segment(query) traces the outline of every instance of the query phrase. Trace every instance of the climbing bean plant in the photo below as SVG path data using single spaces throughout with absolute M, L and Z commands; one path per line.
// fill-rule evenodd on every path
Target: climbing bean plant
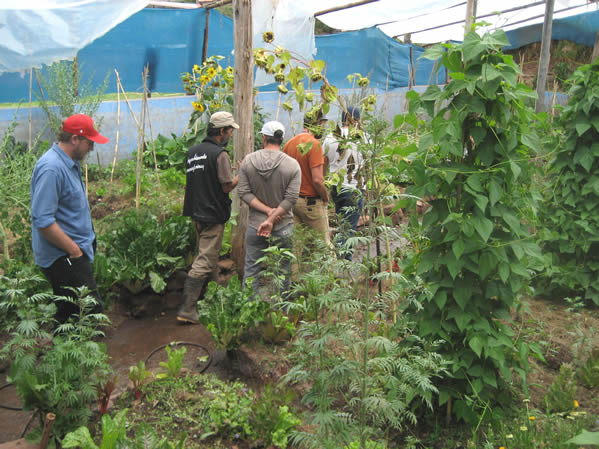
M 550 172 L 552 176 L 552 188 L 548 190 L 546 206 L 542 215 L 545 231 L 541 236 L 541 243 L 545 251 L 552 256 L 552 263 L 544 278 L 543 287 L 548 291 L 578 295 L 599 305 L 599 217 L 596 212 L 599 205 L 599 61 L 580 67 L 573 75 L 569 81 L 572 86 L 568 92 L 569 102 L 560 115 L 559 124 L 564 133 L 564 141 L 558 145 L 559 150 L 550 164 Z
M 526 212 L 534 210 L 529 194 L 529 185 L 534 164 L 529 160 L 538 148 L 538 138 L 532 129 L 533 111 L 527 105 L 536 95 L 531 89 L 517 82 L 519 67 L 499 49 L 509 42 L 502 30 L 481 37 L 474 32 L 469 33 L 462 44 L 446 44 L 429 49 L 423 57 L 440 61 L 448 70 L 451 81 L 442 89 L 433 84 L 421 95 L 411 91 L 408 96 L 411 112 L 426 113 L 431 119 L 431 132 L 420 137 L 418 157 L 408 167 L 415 184 L 408 192 L 421 197 L 427 197 L 431 206 L 420 224 L 415 219 L 412 224 L 423 228 L 426 242 L 411 260 L 406 273 L 418 274 L 427 288 L 420 296 L 421 310 L 414 312 L 421 336 L 443 341 L 441 352 L 450 363 L 450 376 L 440 388 L 439 405 L 447 404 L 457 417 L 469 421 L 479 420 L 481 412 L 499 401 L 504 383 L 511 380 L 512 370 L 525 378 L 529 352 L 538 353 L 537 348 L 517 337 L 510 326 L 510 309 L 518 304 L 518 297 L 529 279 L 529 268 L 540 264 L 541 254 L 524 221 Z

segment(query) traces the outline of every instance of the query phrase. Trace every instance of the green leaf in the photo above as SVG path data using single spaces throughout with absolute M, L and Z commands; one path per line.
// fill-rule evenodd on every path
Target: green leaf
M 510 161 L 510 168 L 514 176 L 514 180 L 517 180 L 521 172 L 521 169 L 518 164 L 513 161 Z
M 599 432 L 591 432 L 583 430 L 580 434 L 570 439 L 565 442 L 566 444 L 585 445 L 599 445 Z
M 445 306 L 447 298 L 447 293 L 444 289 L 436 294 L 434 299 L 439 309 L 439 310 L 443 310 L 444 305 Z
M 482 192 L 483 190 L 481 183 L 480 175 L 476 174 L 468 177 L 467 181 L 467 185 L 477 192 Z
M 591 128 L 591 125 L 584 116 L 579 116 L 575 124 L 575 128 L 577 132 L 578 136 L 582 136 L 585 132 Z
M 445 50 L 441 45 L 437 44 L 430 48 L 425 51 L 420 57 L 420 58 L 432 60 L 437 60 L 441 58 L 445 54 Z
M 469 341 L 469 345 L 472 350 L 476 353 L 478 357 L 480 357 L 482 353 L 483 343 L 482 339 L 478 336 L 473 336 Z
M 470 219 L 475 229 L 482 238 L 484 242 L 487 242 L 493 230 L 493 222 L 485 217 L 475 216 Z
M 484 213 L 487 205 L 488 204 L 488 200 L 487 197 L 480 195 L 475 195 L 475 199 L 474 200 L 477 206 L 478 206 L 482 213 Z
M 500 263 L 498 267 L 498 271 L 500 279 L 505 283 L 507 280 L 509 276 L 510 269 L 509 264 L 505 263 Z
M 454 318 L 458 327 L 460 331 L 464 331 L 465 330 L 472 319 L 472 315 L 470 313 L 464 312 L 462 313 L 457 313 Z
M 489 184 L 489 199 L 491 207 L 492 207 L 500 200 L 503 195 L 503 190 L 500 185 L 498 181 L 494 178 L 492 178 Z
M 454 241 L 452 245 L 452 249 L 454 254 L 457 260 L 458 259 L 459 260 L 464 251 L 465 248 L 465 244 L 463 240 L 459 239 L 455 241 Z
M 479 274 L 482 279 L 484 279 L 494 270 L 497 265 L 497 260 L 495 256 L 489 251 L 484 251 L 480 258 L 479 265 Z
M 483 381 L 487 384 L 492 386 L 497 389 L 497 382 L 495 373 L 491 370 L 486 368 L 483 372 Z
M 459 306 L 463 310 L 465 309 L 472 294 L 472 289 L 464 287 L 456 287 L 453 292 L 453 296 Z
M 166 283 L 160 275 L 153 271 L 150 271 L 149 274 L 151 285 L 152 288 L 154 292 L 159 293 L 164 290 L 165 286 L 166 288 Z
M 464 41 L 462 47 L 464 58 L 464 62 L 467 62 L 475 58 L 485 51 L 486 47 L 481 43 L 481 39 L 479 35 L 475 32 L 470 32 L 465 36 Z

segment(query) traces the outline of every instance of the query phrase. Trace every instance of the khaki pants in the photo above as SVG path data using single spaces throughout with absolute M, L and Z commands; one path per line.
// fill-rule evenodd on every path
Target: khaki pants
M 209 279 L 212 275 L 214 269 L 216 268 L 222 243 L 224 231 L 224 224 L 204 223 L 194 221 L 195 228 L 198 242 L 198 254 L 193 263 L 188 275 L 194 278 L 205 278 Z
M 328 215 L 328 209 L 326 204 L 320 199 L 311 199 L 299 197 L 293 209 L 294 218 L 294 222 L 296 225 L 303 224 L 315 230 L 321 234 L 327 246 L 331 247 L 331 243 L 329 234 Z

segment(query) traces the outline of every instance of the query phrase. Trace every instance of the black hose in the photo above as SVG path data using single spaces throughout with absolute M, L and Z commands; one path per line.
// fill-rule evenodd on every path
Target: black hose
M 150 358 L 157 352 L 169 346 L 193 346 L 198 347 L 205 351 L 208 357 L 208 359 L 204 366 L 199 372 L 200 374 L 206 371 L 212 362 L 212 356 L 209 350 L 205 346 L 191 342 L 180 341 L 176 342 L 173 342 L 162 345 L 154 349 L 146 358 L 145 363 L 147 364 Z
M 8 410 L 17 411 L 21 411 L 24 409 L 21 407 L 16 407 L 0 404 L 0 408 Z M 1 386 L 0 387 L 0 391 L 9 386 L 14 385 L 11 383 L 7 383 Z

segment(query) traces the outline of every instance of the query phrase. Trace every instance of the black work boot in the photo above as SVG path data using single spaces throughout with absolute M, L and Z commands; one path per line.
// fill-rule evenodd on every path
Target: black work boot
M 206 283 L 206 280 L 202 278 L 196 278 L 188 276 L 185 282 L 183 292 L 183 304 L 179 310 L 177 316 L 177 320 L 180 321 L 191 324 L 199 324 L 197 308 L 197 301 L 203 294 L 203 290 Z

